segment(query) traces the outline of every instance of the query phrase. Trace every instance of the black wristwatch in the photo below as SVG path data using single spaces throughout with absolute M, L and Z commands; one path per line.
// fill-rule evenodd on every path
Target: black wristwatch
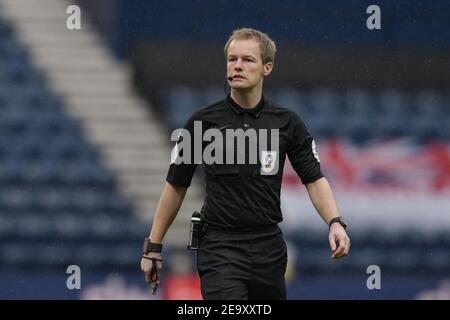
M 153 244 L 149 238 L 144 238 L 143 250 L 143 254 L 146 254 L 150 252 L 161 253 L 162 249 L 162 244 L 154 243 Z
M 331 219 L 329 223 L 329 226 L 330 228 L 333 223 L 337 223 L 341 224 L 341 226 L 345 229 L 347 228 L 347 224 L 342 217 L 336 217 L 332 219 Z

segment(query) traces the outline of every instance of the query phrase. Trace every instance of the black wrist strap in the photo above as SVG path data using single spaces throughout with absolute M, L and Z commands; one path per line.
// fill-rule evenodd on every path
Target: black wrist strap
M 144 238 L 143 251 L 144 255 L 145 254 L 149 252 L 153 252 L 160 253 L 162 250 L 162 244 L 156 243 L 152 243 L 149 238 Z
M 330 228 L 333 223 L 339 223 L 345 230 L 347 227 L 346 223 L 342 220 L 342 217 L 338 216 L 340 217 L 336 217 L 330 220 L 329 225 Z

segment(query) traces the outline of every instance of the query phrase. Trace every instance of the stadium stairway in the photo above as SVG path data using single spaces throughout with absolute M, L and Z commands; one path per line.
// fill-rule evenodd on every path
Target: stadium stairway
M 53 91 L 64 98 L 64 106 L 67 113 L 79 121 L 88 140 L 99 149 L 101 159 L 108 168 L 117 174 L 120 190 L 132 200 L 138 217 L 147 224 L 151 220 L 163 187 L 170 157 L 170 136 L 154 115 L 135 92 L 131 84 L 131 69 L 126 63 L 119 61 L 111 54 L 102 40 L 81 13 L 82 21 L 82 30 L 69 30 L 66 25 L 68 2 L 57 0 L 0 0 L 1 13 L 11 21 L 19 39 L 28 49 L 35 66 L 46 75 Z M 188 233 L 188 223 L 192 210 L 200 210 L 202 192 L 195 178 L 176 220 L 166 236 L 166 244 L 180 246 L 186 244 Z

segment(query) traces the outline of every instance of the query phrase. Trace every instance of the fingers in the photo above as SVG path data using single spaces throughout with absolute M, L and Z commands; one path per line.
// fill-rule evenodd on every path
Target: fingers
M 161 264 L 158 260 L 156 263 L 157 266 L 156 271 L 152 276 L 151 271 L 151 269 L 150 268 L 149 274 L 151 278 L 151 282 L 155 282 L 159 284 L 160 275 L 161 265 Z M 153 262 L 150 261 L 151 267 L 152 269 L 153 265 Z
M 336 236 L 338 244 L 338 245 L 337 249 L 334 251 L 331 257 L 333 259 L 337 259 L 345 256 L 349 254 L 348 253 L 350 248 L 350 239 L 345 235 L 340 235 Z
M 150 275 L 150 271 L 144 271 L 144 274 L 145 282 L 150 284 L 152 282 L 151 279 Z
M 162 267 L 162 262 L 158 261 L 156 263 L 156 271 L 152 276 L 151 272 L 153 267 L 153 262 L 150 260 L 146 259 L 142 259 L 141 262 L 141 270 L 143 271 L 144 275 L 145 282 L 150 284 L 154 282 L 158 284 L 160 283 L 160 274 Z
M 162 267 L 162 263 L 159 261 L 157 261 L 157 267 L 156 274 L 154 276 L 153 282 L 156 282 L 159 286 L 160 282 L 160 274 Z
M 338 239 L 338 245 L 339 245 L 335 251 L 333 253 L 331 257 L 332 259 L 336 259 L 342 257 L 345 251 L 345 247 L 342 240 L 340 242 Z
M 142 259 L 141 264 L 141 270 L 142 270 L 144 274 L 144 278 L 146 283 L 151 283 L 151 276 L 152 262 L 148 260 L 144 259 Z

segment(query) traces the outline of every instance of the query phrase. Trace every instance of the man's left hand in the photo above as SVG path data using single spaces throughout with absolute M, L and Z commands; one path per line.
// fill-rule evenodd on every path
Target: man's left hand
M 344 257 L 348 255 L 350 247 L 350 240 L 343 226 L 338 223 L 334 223 L 330 226 L 329 237 L 329 241 L 330 247 L 332 251 L 331 259 L 336 259 Z

